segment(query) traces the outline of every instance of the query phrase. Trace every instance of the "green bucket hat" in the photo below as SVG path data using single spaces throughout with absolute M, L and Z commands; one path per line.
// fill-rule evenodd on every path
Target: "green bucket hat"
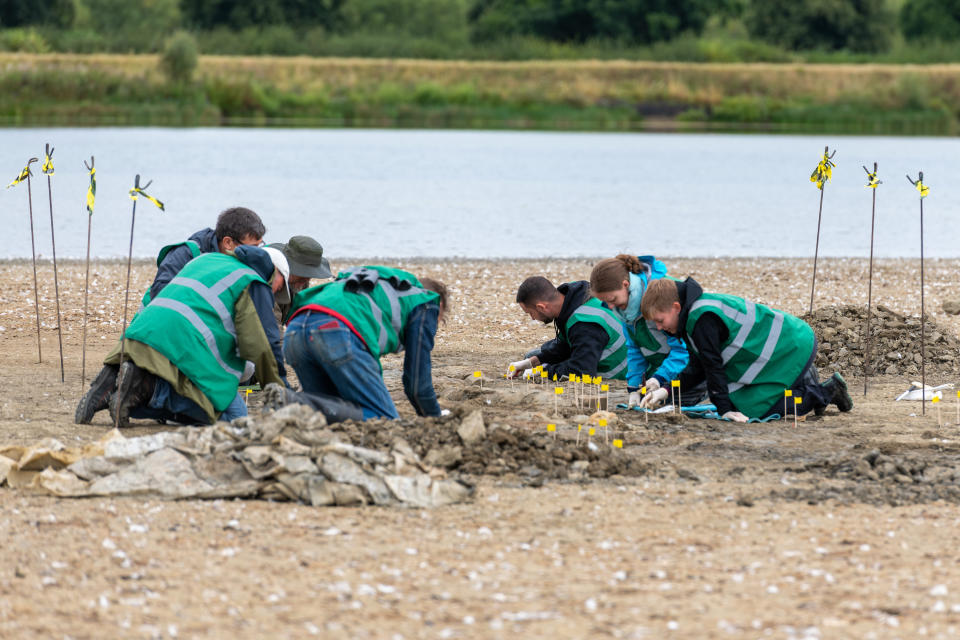
M 285 256 L 289 264 L 291 275 L 308 278 L 331 278 L 332 274 L 328 260 L 323 257 L 323 248 L 317 241 L 308 236 L 292 236 L 287 243 L 275 243 L 267 246 L 279 249 Z

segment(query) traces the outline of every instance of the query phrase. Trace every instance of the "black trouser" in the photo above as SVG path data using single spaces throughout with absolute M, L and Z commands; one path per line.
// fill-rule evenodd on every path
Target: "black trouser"
M 766 418 L 774 414 L 783 416 L 795 414 L 801 416 L 814 410 L 825 408 L 831 402 L 833 395 L 833 380 L 828 380 L 825 384 L 820 383 L 818 373 L 814 364 L 818 346 L 815 342 L 813 351 L 804 369 L 790 388 L 793 396 L 785 398 L 786 402 L 786 414 L 784 410 L 784 397 L 777 401 L 761 418 Z M 797 404 L 794 398 L 801 398 L 801 403 Z

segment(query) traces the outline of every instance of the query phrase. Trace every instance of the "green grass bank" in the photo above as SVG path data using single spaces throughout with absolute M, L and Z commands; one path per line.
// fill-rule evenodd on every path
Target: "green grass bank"
M 528 128 L 578 130 L 717 130 L 819 133 L 953 135 L 960 131 L 960 64 L 934 65 L 789 64 L 710 64 L 625 61 L 566 61 L 484 62 L 377 59 L 202 56 L 192 81 L 172 83 L 161 72 L 156 55 L 0 54 L 0 124 L 11 126 L 88 125 L 143 125 L 188 126 L 246 125 L 465 128 Z

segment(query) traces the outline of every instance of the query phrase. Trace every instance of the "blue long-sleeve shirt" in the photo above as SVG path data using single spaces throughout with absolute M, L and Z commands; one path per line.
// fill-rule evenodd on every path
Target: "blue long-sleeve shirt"
M 439 319 L 439 305 L 435 303 L 425 303 L 412 308 L 405 325 L 403 340 L 405 350 L 402 379 L 405 394 L 419 416 L 440 416 L 440 409 L 432 381 L 431 356 Z
M 678 378 L 679 374 L 687 365 L 689 361 L 689 354 L 683 341 L 660 331 L 670 347 L 670 352 L 652 376 L 660 382 L 661 386 L 665 386 L 668 382 Z M 626 332 L 629 337 L 627 358 L 628 364 L 627 383 L 629 391 L 634 391 L 643 386 L 649 365 L 639 348 L 632 338 L 632 331 L 631 327 L 626 327 Z M 645 322 L 641 317 L 638 322 Z M 658 330 L 651 329 L 651 333 Z

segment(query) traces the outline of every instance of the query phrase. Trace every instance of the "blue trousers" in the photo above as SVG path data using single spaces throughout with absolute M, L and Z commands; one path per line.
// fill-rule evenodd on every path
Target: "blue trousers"
M 159 421 L 168 421 L 183 424 L 210 424 L 209 416 L 198 404 L 188 398 L 177 394 L 166 380 L 157 377 L 153 395 L 147 405 L 130 409 L 130 417 L 136 419 L 151 419 Z M 233 400 L 219 417 L 220 421 L 232 421 L 235 417 L 247 416 L 247 407 L 239 391 Z
M 356 404 L 362 411 L 364 420 L 379 417 L 398 419 L 398 413 L 384 382 L 378 360 L 372 355 L 363 342 L 348 326 L 334 316 L 316 311 L 305 311 L 295 317 L 288 325 L 284 340 L 284 358 L 294 368 L 305 392 L 330 395 Z

